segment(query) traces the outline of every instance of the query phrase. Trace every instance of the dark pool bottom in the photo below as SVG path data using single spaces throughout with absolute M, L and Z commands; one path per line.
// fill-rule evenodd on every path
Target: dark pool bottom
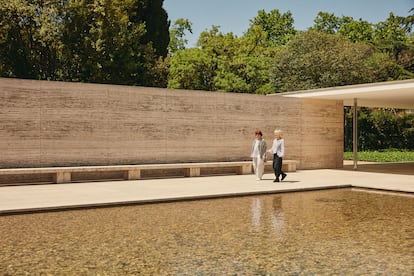
M 414 196 L 365 192 L 349 189 L 321 191 L 289 193 L 270 195 L 132 206 L 9 216 L 0 216 L 0 275 L 115 275 L 270 275 L 355 274 L 414 275 Z

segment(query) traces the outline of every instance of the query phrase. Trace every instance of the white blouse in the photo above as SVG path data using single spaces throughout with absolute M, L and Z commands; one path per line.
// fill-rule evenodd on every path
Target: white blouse
M 256 138 L 256 140 L 253 151 L 251 157 L 255 157 L 260 158 L 260 153 L 259 148 L 260 140 L 257 140 Z

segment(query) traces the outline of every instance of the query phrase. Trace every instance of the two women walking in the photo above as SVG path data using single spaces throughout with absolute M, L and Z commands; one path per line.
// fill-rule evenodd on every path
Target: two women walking
M 252 149 L 251 154 L 253 165 L 254 171 L 256 176 L 256 180 L 261 180 L 264 173 L 264 164 L 266 156 L 266 151 L 267 147 L 266 142 L 263 138 L 263 134 L 260 130 L 256 130 L 255 135 L 255 139 L 252 144 Z M 287 175 L 282 170 L 282 166 L 284 154 L 284 140 L 282 137 L 282 131 L 277 128 L 274 132 L 275 136 L 272 147 L 267 151 L 273 154 L 273 168 L 275 176 L 274 182 L 279 182 L 284 180 Z

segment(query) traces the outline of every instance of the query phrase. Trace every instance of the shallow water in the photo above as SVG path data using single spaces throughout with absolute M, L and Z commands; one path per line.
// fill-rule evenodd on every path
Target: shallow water
M 414 275 L 414 196 L 366 192 L 348 189 L 331 190 L 169 203 L 58 212 L 5 216 L 0 216 L 0 275 L 133 275 L 272 275 L 355 274 Z

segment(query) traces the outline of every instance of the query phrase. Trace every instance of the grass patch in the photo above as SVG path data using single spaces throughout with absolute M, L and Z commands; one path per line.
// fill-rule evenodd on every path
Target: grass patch
M 414 161 L 414 151 L 408 151 L 388 150 L 384 150 L 382 151 L 368 151 L 358 152 L 358 160 L 360 161 L 383 162 L 403 162 Z M 344 152 L 344 160 L 353 160 L 353 152 Z

